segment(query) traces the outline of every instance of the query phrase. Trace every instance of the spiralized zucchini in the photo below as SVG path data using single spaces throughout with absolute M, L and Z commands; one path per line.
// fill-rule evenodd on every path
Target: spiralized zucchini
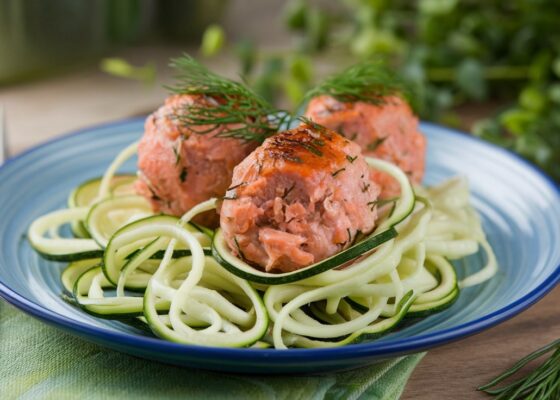
M 112 190 L 116 170 L 137 151 L 134 143 L 118 155 L 101 180 L 88 182 L 88 189 L 80 191 L 80 203 L 70 201 L 70 209 L 55 211 L 39 218 L 30 226 L 28 235 L 31 245 L 44 257 L 60 261 L 72 261 L 62 274 L 63 285 L 75 304 L 92 315 L 115 319 L 148 329 L 161 338 L 180 343 L 208 346 L 265 348 L 271 345 L 279 350 L 294 347 L 316 348 L 333 347 L 374 339 L 396 328 L 405 317 L 422 317 L 449 307 L 458 298 L 461 288 L 479 284 L 491 278 L 497 271 L 496 259 L 483 231 L 479 216 L 470 205 L 468 184 L 464 179 L 455 178 L 431 188 L 412 188 L 402 171 L 390 163 L 367 158 L 369 165 L 393 176 L 401 186 L 401 196 L 393 203 L 379 206 L 380 219 L 374 232 L 347 254 L 351 262 L 342 257 L 329 259 L 317 268 L 312 266 L 295 276 L 275 276 L 256 270 L 231 254 L 218 234 L 190 223 L 193 217 L 216 207 L 216 200 L 212 199 L 197 205 L 181 218 L 153 214 L 143 198 L 131 194 L 128 186 L 123 190 Z M 475 253 L 483 249 L 487 262 L 481 270 L 459 282 L 451 261 Z M 68 223 L 79 224 L 81 238 L 66 238 L 59 234 L 61 226 Z

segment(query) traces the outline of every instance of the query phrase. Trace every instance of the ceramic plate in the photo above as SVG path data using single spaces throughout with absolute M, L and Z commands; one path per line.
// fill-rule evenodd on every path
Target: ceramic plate
M 458 300 L 451 308 L 407 326 L 376 341 L 332 349 L 292 349 L 283 351 L 254 349 L 226 349 L 181 345 L 161 340 L 118 322 L 95 318 L 67 304 L 61 299 L 62 287 L 59 277 L 64 264 L 42 260 L 31 248 L 25 237 L 26 229 L 35 218 L 54 209 L 65 207 L 67 196 L 71 189 L 86 179 L 101 175 L 115 155 L 128 144 L 142 136 L 143 120 L 135 119 L 91 128 L 62 137 L 33 149 L 7 162 L 0 170 L 0 295 L 20 309 L 65 331 L 101 345 L 138 356 L 173 364 L 224 371 L 263 373 L 282 373 L 313 372 L 352 368 L 395 356 L 417 352 L 474 334 L 512 317 L 538 300 L 556 285 L 560 277 L 560 196 L 554 184 L 536 169 L 512 154 L 466 135 L 436 125 L 422 124 L 422 130 L 429 140 L 425 184 L 434 184 L 454 175 L 465 175 L 470 182 L 473 203 L 482 216 L 484 228 L 495 251 L 500 265 L 499 273 L 485 284 L 463 290 Z M 457 264 L 459 276 L 477 270 L 484 263 L 484 256 L 480 253 Z M 135 170 L 133 160 L 124 167 L 130 172 Z

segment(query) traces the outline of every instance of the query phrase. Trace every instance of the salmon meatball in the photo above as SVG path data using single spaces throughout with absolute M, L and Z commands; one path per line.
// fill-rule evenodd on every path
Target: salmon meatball
M 155 211 L 178 216 L 183 214 L 197 204 L 213 197 L 222 197 L 230 184 L 234 167 L 250 153 L 259 143 L 218 136 L 227 126 L 189 126 L 180 119 L 189 105 L 212 107 L 218 104 L 214 99 L 201 95 L 173 95 L 166 99 L 165 104 L 147 118 L 145 125 L 145 132 L 138 146 L 138 171 L 139 179 L 136 185 L 137 192 L 149 199 Z M 210 226 L 216 226 L 219 218 L 215 212 L 208 212 L 197 217 L 195 221 Z
M 409 177 L 414 184 L 419 184 L 423 178 L 425 165 L 426 139 L 419 130 L 418 120 L 407 103 L 397 95 L 388 96 L 379 104 L 372 104 L 364 102 L 342 102 L 328 95 L 324 95 L 313 98 L 308 104 L 305 115 L 317 123 L 336 131 L 358 144 L 365 155 L 379 158 L 390 162 L 401 168 Z M 382 189 L 381 197 L 392 197 L 399 194 L 400 188 L 397 182 L 391 177 L 381 172 L 372 171 L 372 179 L 380 185 Z
M 369 170 L 358 145 L 346 139 L 335 132 L 316 125 L 304 124 L 296 128 L 279 133 L 269 138 L 234 169 L 231 187 L 227 192 L 220 210 L 220 224 L 229 247 L 237 256 L 254 265 L 267 271 L 284 272 L 296 270 L 322 260 L 350 246 L 355 240 L 358 234 L 371 232 L 375 225 L 377 211 L 374 205 L 379 193 L 379 187 L 369 179 Z

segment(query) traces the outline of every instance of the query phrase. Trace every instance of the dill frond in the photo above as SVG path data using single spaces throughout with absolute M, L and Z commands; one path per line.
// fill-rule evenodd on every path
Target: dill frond
M 214 73 L 185 53 L 182 57 L 172 60 L 171 65 L 177 72 L 176 78 L 178 82 L 173 86 L 167 88 L 174 93 L 179 94 L 203 95 L 212 100 L 211 105 L 205 104 L 192 104 L 187 106 L 183 113 L 177 116 L 180 121 L 199 134 L 205 134 L 221 127 L 218 137 L 231 137 L 244 140 L 261 142 L 275 133 L 289 121 L 291 117 L 287 112 L 277 110 L 264 99 L 241 83 L 226 78 Z
M 346 69 L 341 72 L 328 77 L 314 88 L 307 92 L 304 98 L 304 102 L 308 102 L 311 98 L 323 95 L 328 95 L 333 97 L 342 102 L 355 102 L 360 101 L 378 105 L 384 104 L 388 95 L 399 95 L 406 99 L 409 103 L 415 103 L 412 94 L 404 82 L 395 75 L 384 63 L 375 61 L 366 61 L 354 65 Z

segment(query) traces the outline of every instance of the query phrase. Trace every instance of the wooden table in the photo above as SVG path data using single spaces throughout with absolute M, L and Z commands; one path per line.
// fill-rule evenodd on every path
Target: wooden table
M 403 400 L 462 399 L 491 399 L 491 397 L 476 392 L 475 388 L 487 382 L 524 356 L 554 340 L 560 338 L 560 314 L 558 310 L 560 303 L 560 285 L 539 302 L 528 310 L 506 322 L 472 337 L 431 350 L 414 372 L 404 393 Z
M 136 49 L 125 54 L 126 58 L 139 64 L 155 59 L 158 63 L 158 83 L 152 87 L 102 74 L 95 67 L 66 76 L 23 85 L 0 89 L 0 104 L 5 105 L 8 122 L 9 143 L 14 154 L 62 133 L 90 125 L 141 114 L 153 109 L 163 100 L 165 93 L 160 84 L 170 81 L 170 73 L 165 67 L 167 57 L 181 53 L 179 48 L 149 49 L 147 58 L 145 49 Z M 506 368 L 521 357 L 560 336 L 560 314 L 557 310 L 560 300 L 560 286 L 531 309 L 503 324 L 473 337 L 431 350 L 413 374 L 402 399 L 428 400 L 439 399 L 476 399 L 486 397 L 476 392 L 475 388 Z M 217 65 L 219 70 L 232 72 L 232 64 L 220 61 Z

